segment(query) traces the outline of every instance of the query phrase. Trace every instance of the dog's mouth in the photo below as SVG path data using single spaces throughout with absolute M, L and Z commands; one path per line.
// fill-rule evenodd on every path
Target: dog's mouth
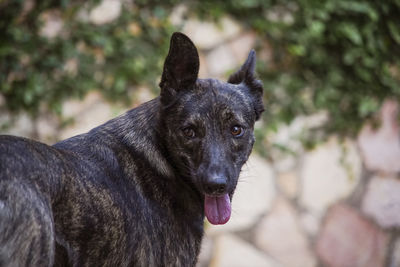
M 221 195 L 214 196 L 216 195 L 205 195 L 204 202 L 204 208 L 205 214 L 208 220 L 211 224 L 218 225 L 224 224 L 228 222 L 230 218 L 231 214 L 231 199 L 228 193 Z

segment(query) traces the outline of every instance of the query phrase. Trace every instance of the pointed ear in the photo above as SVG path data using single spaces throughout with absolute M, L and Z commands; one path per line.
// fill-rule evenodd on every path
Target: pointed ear
M 257 120 L 259 119 L 261 114 L 264 110 L 262 99 L 263 93 L 263 86 L 260 80 L 256 78 L 255 70 L 256 60 L 256 54 L 254 50 L 251 50 L 246 61 L 240 68 L 240 69 L 230 76 L 227 83 L 236 84 L 244 83 L 248 88 L 253 97 L 255 111 Z
M 176 31 L 171 38 L 169 52 L 164 64 L 163 72 L 160 84 L 161 90 L 161 99 L 164 103 L 174 96 L 178 91 L 191 89 L 196 82 L 199 70 L 199 56 L 196 48 L 190 39 L 185 35 Z
M 254 77 L 256 58 L 255 51 L 252 49 L 249 53 L 248 57 L 244 64 L 240 67 L 240 69 L 230 76 L 228 80 L 228 83 L 237 84 L 239 84 L 247 79 L 252 78 Z

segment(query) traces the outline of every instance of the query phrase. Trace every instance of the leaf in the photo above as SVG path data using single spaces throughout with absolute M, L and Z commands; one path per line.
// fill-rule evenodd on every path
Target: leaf
M 367 14 L 371 20 L 376 21 L 378 20 L 379 16 L 378 12 L 367 2 L 353 1 L 339 1 L 341 8 L 350 11 L 363 14 Z
M 362 45 L 362 39 L 361 35 L 359 31 L 355 25 L 351 23 L 343 23 L 339 25 L 339 31 L 346 37 L 355 44 L 358 45 Z
M 312 37 L 317 37 L 321 36 L 325 29 L 325 25 L 321 21 L 317 21 L 315 20 L 311 22 L 309 27 L 309 31 Z
M 388 21 L 390 22 L 387 22 L 388 27 L 392 37 L 396 42 L 398 44 L 400 44 L 400 31 L 399 29 L 400 25 L 397 25 L 397 27 L 393 21 Z
M 370 114 L 378 110 L 379 106 L 379 105 L 378 101 L 374 98 L 368 97 L 363 97 L 360 102 L 359 106 L 358 107 L 358 111 L 361 116 L 361 117 L 365 117 Z
M 288 47 L 288 51 L 292 54 L 298 56 L 304 56 L 306 52 L 306 50 L 304 46 L 299 44 L 295 44 L 297 45 L 291 45 Z

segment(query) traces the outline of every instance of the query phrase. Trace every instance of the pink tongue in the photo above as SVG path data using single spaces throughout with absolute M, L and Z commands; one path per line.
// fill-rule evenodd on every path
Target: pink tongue
M 205 196 L 204 206 L 205 214 L 209 222 L 215 225 L 220 224 L 225 224 L 230 219 L 231 213 L 231 206 L 230 199 L 228 194 L 226 194 L 222 196 Z

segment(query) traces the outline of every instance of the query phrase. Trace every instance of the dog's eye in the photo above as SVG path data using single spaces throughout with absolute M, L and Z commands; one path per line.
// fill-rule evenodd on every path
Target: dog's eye
M 194 129 L 190 127 L 185 127 L 187 128 L 182 129 L 184 135 L 189 138 L 194 138 L 196 135 Z
M 238 125 L 234 126 L 231 129 L 231 134 L 235 137 L 239 137 L 243 136 L 244 132 L 244 129 L 240 126 L 236 126 Z

